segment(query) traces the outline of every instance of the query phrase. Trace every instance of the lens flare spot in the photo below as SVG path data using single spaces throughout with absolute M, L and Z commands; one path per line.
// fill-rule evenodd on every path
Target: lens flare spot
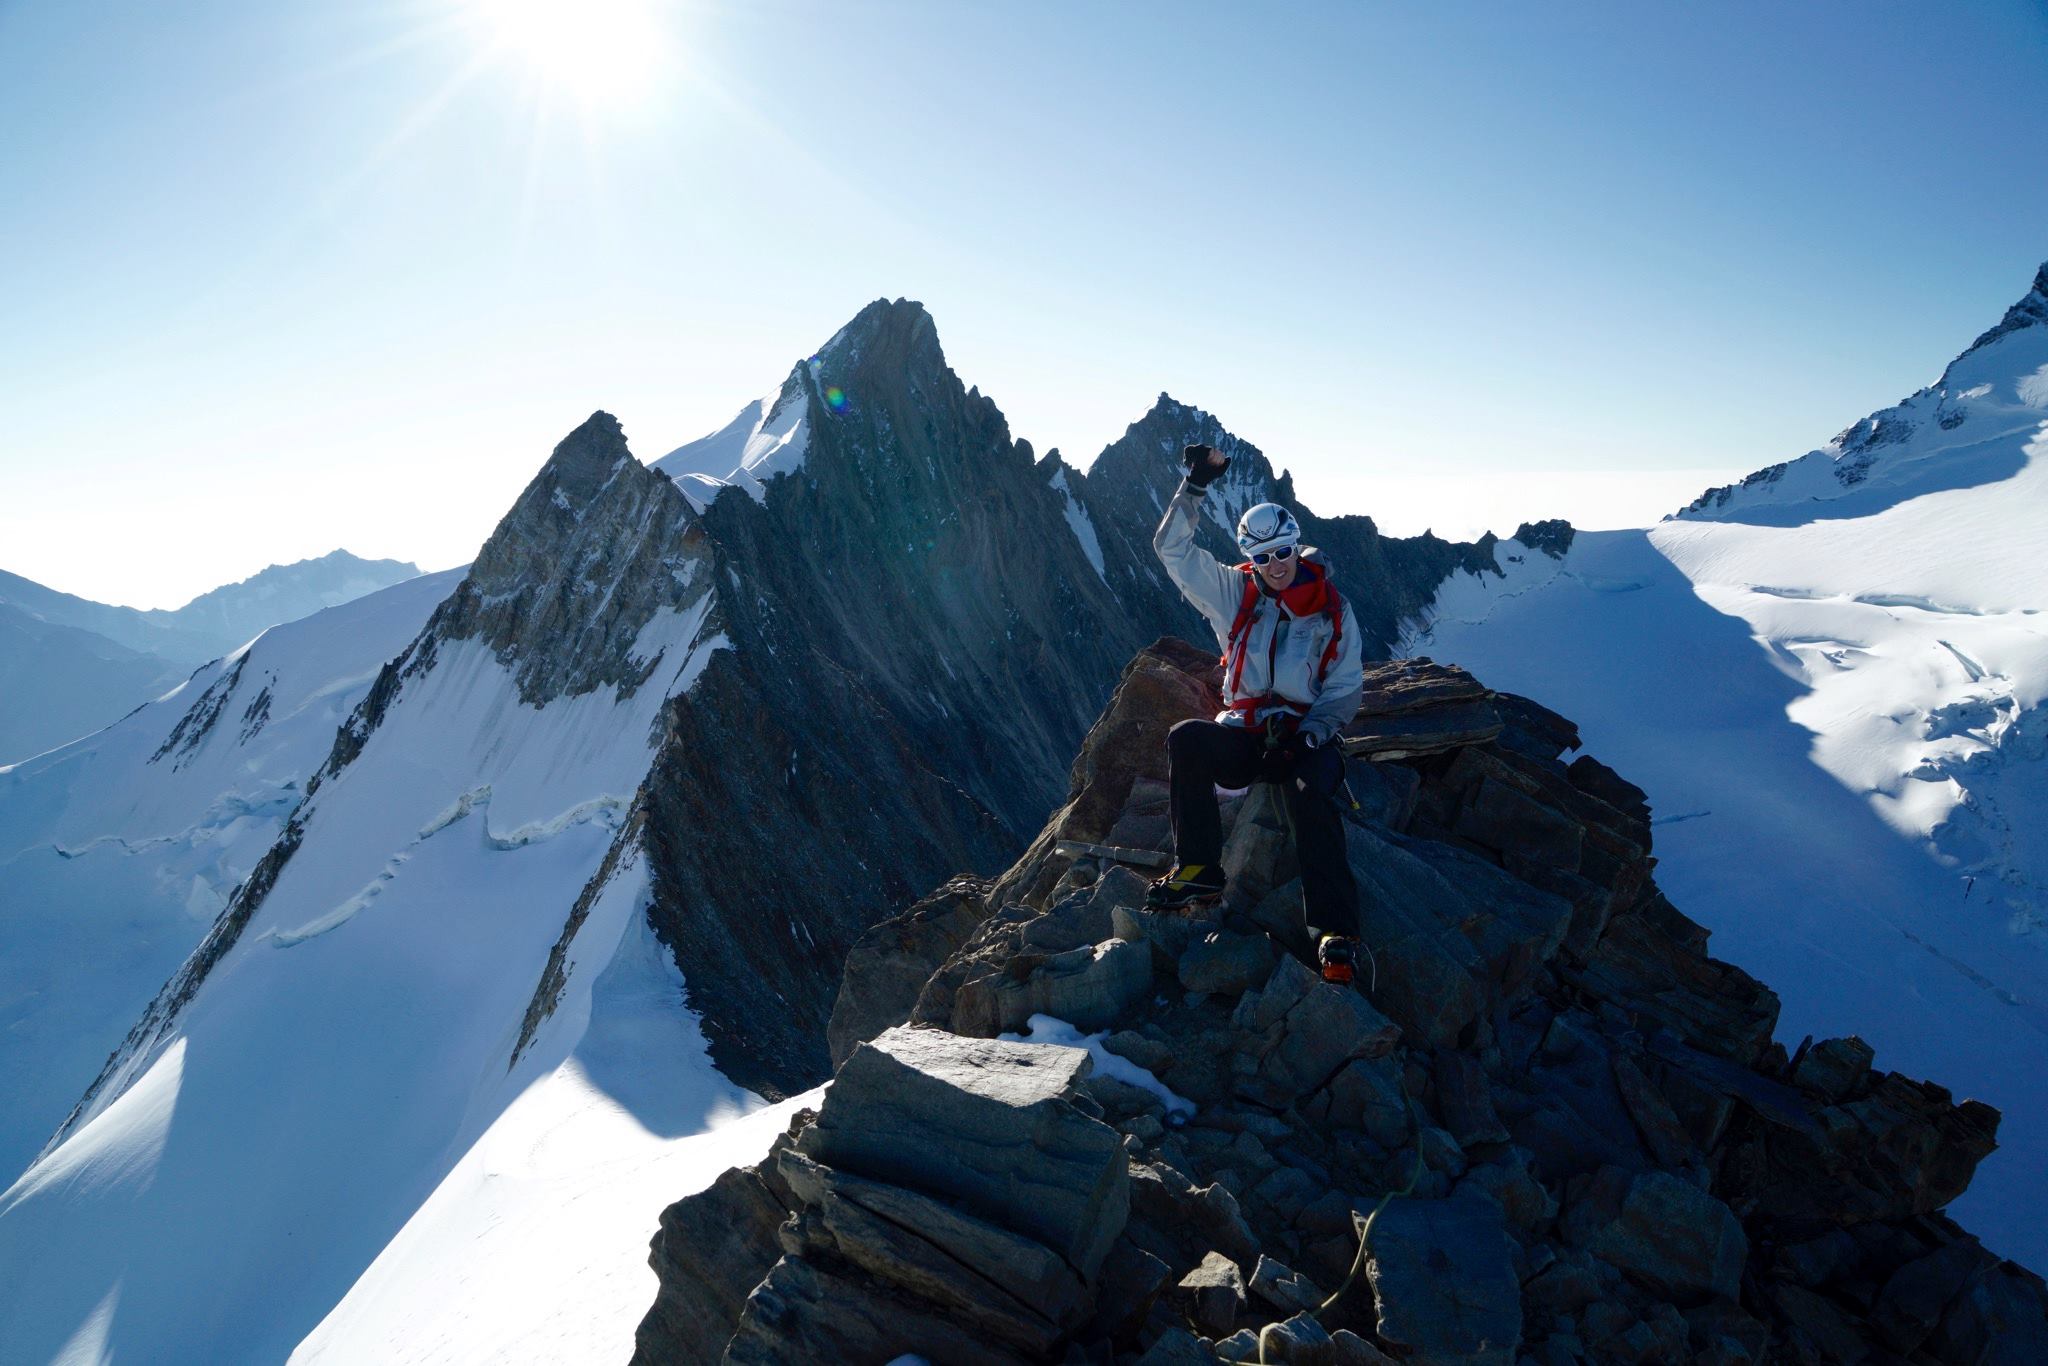
M 844 412 L 847 405 L 847 398 L 844 391 L 835 386 L 825 388 L 824 399 L 828 407 L 835 412 Z

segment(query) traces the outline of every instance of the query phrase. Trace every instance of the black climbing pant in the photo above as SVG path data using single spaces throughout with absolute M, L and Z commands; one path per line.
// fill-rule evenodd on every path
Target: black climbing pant
M 1178 722 L 1169 733 L 1171 814 L 1177 859 L 1183 864 L 1218 864 L 1221 856 L 1221 824 L 1215 788 L 1242 789 L 1266 774 L 1264 733 L 1199 718 Z M 1286 775 L 1277 774 L 1293 820 L 1307 919 L 1320 933 L 1356 936 L 1359 932 L 1356 884 L 1347 859 L 1342 822 L 1334 797 L 1344 777 L 1342 750 L 1329 744 L 1301 752 Z

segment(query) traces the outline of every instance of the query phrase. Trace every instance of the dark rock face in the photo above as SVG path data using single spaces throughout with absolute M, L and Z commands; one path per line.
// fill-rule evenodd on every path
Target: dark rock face
M 1767 488 L 1782 479 L 1790 466 L 1790 462 L 1780 462 L 1755 471 L 1734 484 L 1709 488 L 1682 509 L 1678 515 L 1697 512 L 1710 512 L 1727 505 L 1738 490 Z
M 834 1067 L 843 1063 L 854 1047 L 909 1019 L 921 993 L 937 968 L 958 949 L 987 916 L 988 883 L 969 877 L 957 878 L 901 914 L 882 921 L 865 932 L 850 951 L 828 1027 L 828 1042 Z
M 1269 869 L 1258 907 L 1226 906 L 1223 924 L 1145 911 L 1143 877 L 1116 860 L 1160 846 L 1155 788 L 1171 723 L 1214 706 L 1214 660 L 1164 640 L 1135 657 L 1075 764 L 1066 803 L 981 903 L 991 908 L 932 974 L 905 1025 L 851 1051 L 817 1120 L 756 1172 L 789 1188 L 778 1261 L 763 1267 L 724 1351 L 727 1362 L 807 1359 L 833 1343 L 842 1359 L 1161 1362 L 1257 1361 L 1263 1327 L 1270 1360 L 1465 1362 L 2031 1361 L 2048 1338 L 2048 1287 L 1990 1254 L 1939 1212 L 1993 1146 L 1995 1112 L 1874 1067 L 1859 1040 L 1831 1040 L 1789 1057 L 1771 1038 L 1776 1001 L 1761 984 L 1706 954 L 1706 935 L 1656 890 L 1642 794 L 1593 760 L 1562 761 L 1577 736 L 1565 719 L 1422 660 L 1387 676 L 1377 718 L 1426 734 L 1432 710 L 1491 705 L 1505 720 L 1497 736 L 1399 760 L 1352 760 L 1355 788 L 1406 797 L 1368 802 L 1349 830 L 1377 970 L 1357 991 L 1333 986 L 1247 926 L 1299 913 L 1298 884 Z M 1143 954 L 1152 984 L 1095 1021 L 1105 1055 L 1151 1074 L 1100 1075 L 1083 1051 L 992 1041 L 1010 1018 L 1002 1003 L 1078 962 Z M 846 994 L 901 999 L 903 966 L 928 949 L 850 961 Z M 1266 798 L 1257 788 L 1226 816 L 1239 858 L 1275 861 L 1284 851 L 1255 826 Z M 1361 1277 L 1352 1278 L 1359 1222 L 1383 1201 Z

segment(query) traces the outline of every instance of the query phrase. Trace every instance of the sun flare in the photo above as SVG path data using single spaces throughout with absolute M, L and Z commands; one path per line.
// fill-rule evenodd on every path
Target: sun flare
M 467 7 L 495 49 L 528 67 L 537 79 L 590 105 L 617 106 L 634 102 L 648 92 L 665 63 L 671 39 L 660 0 L 467 0 Z

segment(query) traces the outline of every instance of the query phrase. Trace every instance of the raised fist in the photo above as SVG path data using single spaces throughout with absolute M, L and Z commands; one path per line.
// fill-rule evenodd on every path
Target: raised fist
M 1229 457 L 1213 446 L 1198 444 L 1184 447 L 1183 456 L 1187 481 L 1195 489 L 1204 489 L 1227 468 Z

